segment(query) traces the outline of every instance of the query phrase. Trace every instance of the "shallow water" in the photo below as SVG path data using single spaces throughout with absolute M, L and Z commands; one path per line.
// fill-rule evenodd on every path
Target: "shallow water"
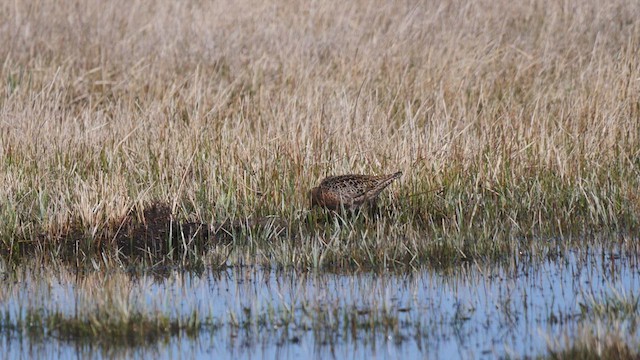
M 81 280 L 71 272 L 24 268 L 15 273 L 4 272 L 5 284 L 0 291 L 0 304 L 4 315 L 14 319 L 23 317 L 27 308 L 53 309 L 68 314 L 78 313 L 78 308 L 87 307 L 96 299 L 110 296 L 121 306 L 150 313 L 159 312 L 175 317 L 187 317 L 195 310 L 199 315 L 211 317 L 220 327 L 201 331 L 196 337 L 174 336 L 140 347 L 97 346 L 49 337 L 34 339 L 26 334 L 3 329 L 0 338 L 0 353 L 10 358 L 130 357 L 179 358 L 323 358 L 482 358 L 535 356 L 546 353 L 550 341 L 575 336 L 577 327 L 590 323 L 590 318 L 581 315 L 580 304 L 590 304 L 589 299 L 602 300 L 620 295 L 637 296 L 640 280 L 637 258 L 627 257 L 622 251 L 569 251 L 565 256 L 539 262 L 523 262 L 509 266 L 491 267 L 467 264 L 443 274 L 435 271 L 421 270 L 406 274 L 383 273 L 337 274 L 272 271 L 251 267 L 199 274 L 173 272 L 162 278 L 144 275 L 134 278 L 113 272 L 127 280 L 119 291 L 108 291 L 96 286 L 80 286 Z M 393 326 L 366 325 L 386 317 L 398 321 Z M 101 277 L 107 289 L 112 276 L 108 273 Z

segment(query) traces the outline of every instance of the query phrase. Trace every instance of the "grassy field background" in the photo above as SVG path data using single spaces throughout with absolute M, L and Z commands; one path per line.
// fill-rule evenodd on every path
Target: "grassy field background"
M 287 222 L 284 239 L 273 224 L 235 236 L 230 246 L 215 246 L 215 261 L 270 263 L 303 266 L 418 264 L 482 257 L 503 258 L 542 246 L 545 252 L 555 249 L 544 240 L 629 241 L 638 227 L 640 206 L 640 3 L 633 1 L 431 1 L 263 1 L 45 1 L 0 3 L 0 250 L 5 257 L 17 258 L 28 248 L 46 249 L 67 246 L 83 254 L 92 249 L 112 249 L 125 221 L 145 222 L 145 209 L 158 202 L 170 210 L 176 220 L 209 224 L 273 215 Z M 381 219 L 350 221 L 308 211 L 307 191 L 325 176 L 346 173 L 390 173 L 403 170 L 404 176 L 383 194 Z

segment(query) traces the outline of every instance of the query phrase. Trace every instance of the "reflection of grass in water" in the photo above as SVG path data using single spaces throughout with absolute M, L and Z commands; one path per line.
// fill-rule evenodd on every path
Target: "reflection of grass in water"
M 630 292 L 613 290 L 601 299 L 590 293 L 584 293 L 582 302 L 578 303 L 580 312 L 576 318 L 578 322 L 578 329 L 570 334 L 566 334 L 560 339 L 549 339 L 549 353 L 546 357 L 552 359 L 637 359 L 640 355 L 640 345 L 637 341 L 638 311 L 639 297 Z M 550 315 L 553 322 L 569 320 L 555 314 Z
M 589 319 L 610 319 L 623 320 L 628 318 L 635 319 L 638 314 L 638 308 L 640 297 L 633 294 L 620 291 L 613 290 L 612 294 L 600 299 L 591 294 L 585 294 L 583 302 L 579 303 L 582 318 Z
M 350 344 L 365 347 L 374 347 L 381 342 L 397 344 L 425 344 L 425 348 L 452 336 L 462 339 L 486 324 L 476 317 L 484 306 L 474 301 L 475 295 L 465 296 L 452 307 L 439 308 L 437 299 L 423 301 L 395 302 L 395 282 L 375 282 L 371 289 L 349 282 L 338 288 L 328 287 L 304 294 L 305 288 L 328 285 L 323 281 L 307 283 L 307 272 L 296 272 L 294 276 L 272 281 L 285 285 L 270 285 L 266 293 L 277 296 L 279 301 L 242 296 L 238 306 L 192 310 L 203 299 L 183 285 L 190 281 L 194 289 L 200 286 L 192 281 L 219 282 L 223 289 L 225 272 L 212 274 L 206 279 L 173 271 L 163 275 L 169 286 L 156 288 L 152 277 L 140 277 L 138 273 L 120 270 L 97 271 L 76 273 L 76 268 L 48 263 L 32 262 L 24 265 L 34 274 L 17 273 L 8 277 L 0 293 L 0 298 L 10 302 L 25 297 L 19 308 L 7 307 L 0 319 L 0 334 L 25 336 L 32 342 L 44 342 L 55 339 L 73 344 L 128 348 L 181 341 L 181 337 L 189 337 L 188 341 L 199 341 L 204 333 L 216 338 L 216 343 L 233 347 L 237 345 L 249 347 L 259 344 L 287 344 L 309 339 L 320 347 Z M 520 292 L 504 291 L 523 279 L 477 264 L 460 267 L 451 273 L 452 278 L 432 283 L 444 287 L 455 284 L 455 276 L 464 279 L 476 278 L 481 284 L 485 281 L 498 281 L 504 286 L 495 293 L 503 294 L 491 301 L 490 308 L 496 307 L 495 315 L 489 315 L 499 329 L 516 328 L 523 315 L 537 317 L 536 313 L 519 307 L 528 305 L 510 295 Z M 627 310 L 602 312 L 594 319 L 600 321 L 605 317 L 609 325 L 601 326 L 598 335 L 605 334 L 610 325 L 625 319 L 635 321 L 634 307 L 636 296 L 615 294 L 598 302 L 616 304 L 605 307 Z M 226 281 L 234 281 L 251 295 L 271 274 L 279 279 L 281 272 L 245 267 L 227 270 L 234 275 Z M 581 343 L 575 343 L 574 324 L 586 327 L 585 320 L 594 320 L 590 315 L 583 317 L 573 315 L 571 303 L 562 307 L 558 310 L 569 317 L 561 317 L 560 325 L 568 329 L 567 339 L 550 347 L 552 356 Z M 74 284 L 72 292 L 61 298 L 57 296 L 56 284 Z M 594 352 L 606 343 L 594 340 L 588 349 Z M 589 306 L 588 314 L 599 312 L 595 302 L 585 301 Z M 344 300 L 355 293 L 362 294 L 350 302 Z M 553 319 L 548 319 L 538 326 L 554 325 Z M 582 273 L 581 269 L 568 269 L 571 274 Z M 620 347 L 629 337 L 621 337 Z M 625 336 L 635 336 L 635 329 Z M 470 268 L 477 269 L 477 273 L 470 273 Z M 416 286 L 424 286 L 420 280 Z M 31 288 L 23 289 L 25 283 Z
M 187 314 L 180 314 L 181 304 L 201 301 L 194 297 L 174 290 L 150 291 L 150 284 L 120 271 L 108 273 L 93 272 L 78 277 L 64 267 L 36 264 L 29 264 L 32 268 L 44 270 L 39 275 L 41 283 L 34 281 L 25 282 L 21 275 L 7 286 L 6 293 L 11 294 L 24 283 L 31 284 L 32 288 L 20 290 L 29 294 L 29 299 L 17 309 L 5 310 L 0 319 L 0 334 L 26 336 L 32 341 L 45 341 L 53 339 L 82 344 L 93 344 L 103 347 L 135 347 L 149 345 L 182 336 L 197 337 L 204 333 L 216 333 L 224 330 L 231 338 L 226 340 L 232 342 L 239 336 L 248 340 L 280 339 L 295 342 L 310 333 L 318 344 L 332 345 L 342 341 L 358 341 L 364 338 L 374 341 L 383 338 L 391 338 L 397 343 L 426 334 L 421 316 L 408 316 L 412 309 L 398 309 L 391 306 L 383 299 L 364 306 L 345 306 L 340 301 L 328 302 L 312 298 L 295 305 L 286 303 L 276 306 L 266 301 L 239 309 L 210 309 L 208 313 L 199 313 L 196 309 Z M 52 299 L 51 287 L 44 285 L 58 282 L 63 283 L 75 282 L 75 286 L 68 303 Z M 183 279 L 175 276 L 176 286 L 180 289 Z
M 25 315 L 24 322 L 20 321 L 14 323 L 2 324 L 3 328 L 25 331 L 31 339 L 42 339 L 46 336 L 61 340 L 81 343 L 86 342 L 107 346 L 123 346 L 134 347 L 169 339 L 170 337 L 179 335 L 196 336 L 203 330 L 214 331 L 219 327 L 208 319 L 202 320 L 196 312 L 192 316 L 180 319 L 174 319 L 162 314 L 151 315 L 140 313 L 129 314 L 125 316 L 110 309 L 106 309 L 91 314 L 83 318 L 72 317 L 59 312 L 47 313 L 41 310 L 31 310 Z
M 381 339 L 393 339 L 394 343 L 399 344 L 410 338 L 419 338 L 427 334 L 421 323 L 407 320 L 400 322 L 396 312 L 377 309 L 347 309 L 330 307 L 314 308 L 308 306 L 304 311 L 313 311 L 294 315 L 288 314 L 286 309 L 272 310 L 252 314 L 247 308 L 239 313 L 229 313 L 227 320 L 215 320 L 211 317 L 202 318 L 199 314 L 195 313 L 188 317 L 176 319 L 164 314 L 131 313 L 124 316 L 111 308 L 95 312 L 83 317 L 76 317 L 57 312 L 50 312 L 43 309 L 34 309 L 27 311 L 23 319 L 13 320 L 8 316 L 0 320 L 0 333 L 25 335 L 32 341 L 45 341 L 52 339 L 81 344 L 88 343 L 104 347 L 137 347 L 167 341 L 172 337 L 180 336 L 197 337 L 204 333 L 213 333 L 226 327 L 232 339 L 241 336 L 245 339 L 280 339 L 285 342 L 296 342 L 310 331 L 316 343 L 324 345 L 334 345 L 344 341 L 353 342 L 365 339 L 371 342 Z
M 592 324 L 580 326 L 576 333 L 572 336 L 576 340 L 571 340 L 566 336 L 560 340 L 549 340 L 549 351 L 545 358 L 552 359 L 594 359 L 617 360 L 638 359 L 640 353 L 637 340 L 630 340 L 630 337 L 634 337 L 636 333 L 630 334 L 620 322 L 614 321 L 597 322 Z
M 166 340 L 174 336 L 196 336 L 203 331 L 216 331 L 220 325 L 210 316 L 200 314 L 195 310 L 188 314 L 172 314 L 179 299 L 176 295 L 163 292 L 157 297 L 150 297 L 148 293 L 150 284 L 122 271 L 92 272 L 77 275 L 65 267 L 53 264 L 44 265 L 38 262 L 30 262 L 29 267 L 38 273 L 33 279 L 28 280 L 31 275 L 16 274 L 15 284 L 5 286 L 6 294 L 10 294 L 22 286 L 21 283 L 29 284 L 30 288 L 21 290 L 28 294 L 28 298 L 15 304 L 17 308 L 5 310 L 0 320 L 0 329 L 7 334 L 18 334 L 26 336 L 35 341 L 53 339 L 78 343 L 89 343 L 107 347 L 114 346 L 134 347 Z M 51 287 L 57 283 L 64 284 L 74 284 L 72 296 L 58 298 L 53 296 Z M 184 299 L 181 301 L 196 301 L 193 299 Z

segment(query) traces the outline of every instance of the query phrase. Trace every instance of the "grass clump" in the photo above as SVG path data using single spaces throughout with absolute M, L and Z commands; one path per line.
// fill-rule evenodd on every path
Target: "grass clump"
M 149 277 L 141 278 L 129 271 L 120 270 L 104 271 L 89 271 L 53 263 L 36 262 L 30 262 L 30 271 L 17 271 L 11 275 L 14 280 L 4 288 L 3 295 L 4 310 L 0 320 L 0 331 L 7 336 L 26 336 L 32 341 L 58 340 L 81 345 L 97 345 L 104 348 L 119 347 L 125 348 L 144 347 L 150 344 L 165 343 L 174 338 L 183 336 L 196 337 L 205 332 L 215 332 L 223 325 L 210 314 L 203 314 L 196 307 L 184 312 L 176 311 L 178 300 L 186 303 L 192 300 L 180 295 L 160 291 Z M 177 283 L 184 280 L 180 276 L 174 278 Z
M 18 323 L 13 327 L 17 329 L 25 327 L 30 338 L 34 339 L 43 338 L 47 336 L 62 340 L 80 344 L 85 343 L 106 346 L 135 347 L 157 342 L 181 335 L 194 336 L 205 330 L 213 331 L 219 326 L 210 322 L 200 320 L 197 313 L 185 319 L 172 319 L 165 315 L 159 314 L 152 316 L 142 313 L 134 313 L 122 318 L 110 312 L 94 312 L 87 318 L 78 318 L 58 312 L 44 315 L 40 314 L 41 311 L 35 310 L 26 314 L 24 324 Z
M 582 301 L 578 303 L 580 311 L 577 317 L 578 323 L 578 328 L 570 338 L 567 334 L 559 340 L 551 341 L 549 347 L 549 352 L 545 358 L 558 359 L 638 359 L 640 355 L 640 347 L 637 341 L 637 333 L 638 297 L 632 293 L 613 289 L 601 298 L 591 293 L 584 293 Z
M 638 351 L 629 347 L 623 343 L 617 343 L 608 345 L 596 352 L 592 349 L 586 346 L 578 346 L 567 349 L 561 352 L 552 354 L 545 358 L 556 360 L 583 359 L 588 360 L 633 360 L 638 359 Z
M 551 347 L 545 358 L 552 359 L 637 359 L 640 355 L 639 347 L 636 341 L 629 341 L 629 334 L 619 322 L 613 325 L 597 322 L 592 325 L 583 326 L 579 329 L 574 341 L 564 339 L 565 345 L 556 344 Z
M 627 294 L 623 292 L 614 291 L 614 293 L 600 300 L 596 299 L 593 295 L 585 297 L 585 301 L 579 304 L 582 318 L 599 319 L 614 319 L 618 320 L 631 319 L 635 319 L 638 313 L 639 297 L 633 294 Z

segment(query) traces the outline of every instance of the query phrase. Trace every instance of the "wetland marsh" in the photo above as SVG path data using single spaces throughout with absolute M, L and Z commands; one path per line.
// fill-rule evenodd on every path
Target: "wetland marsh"
M 640 3 L 633 1 L 411 1 L 158 1 L 42 0 L 0 3 L 0 350 L 10 358 L 133 357 L 262 357 L 447 358 L 638 358 L 637 328 L 640 197 Z M 312 207 L 309 191 L 327 176 L 346 174 L 381 175 L 403 173 L 380 194 L 377 214 L 333 212 Z
M 467 263 L 443 272 L 422 268 L 407 272 L 355 273 L 348 274 L 267 269 L 253 266 L 235 267 L 198 273 L 171 270 L 161 273 L 134 274 L 115 269 L 104 271 L 98 269 L 80 274 L 66 266 L 34 264 L 10 275 L 3 268 L 4 286 L 1 298 L 3 306 L 0 350 L 12 357 L 28 349 L 31 357 L 44 358 L 70 357 L 78 351 L 84 356 L 101 357 L 142 355 L 157 358 L 204 358 L 214 355 L 218 358 L 373 358 L 475 358 L 534 357 L 591 341 L 598 342 L 622 341 L 637 346 L 639 338 L 637 328 L 638 296 L 632 291 L 640 287 L 640 270 L 637 256 L 628 256 L 628 248 L 613 247 L 609 249 L 565 250 L 562 255 L 534 260 L 526 255 L 512 263 L 494 267 Z M 143 329 L 142 322 L 160 324 L 156 330 Z M 111 328 L 126 328 L 115 333 Z

